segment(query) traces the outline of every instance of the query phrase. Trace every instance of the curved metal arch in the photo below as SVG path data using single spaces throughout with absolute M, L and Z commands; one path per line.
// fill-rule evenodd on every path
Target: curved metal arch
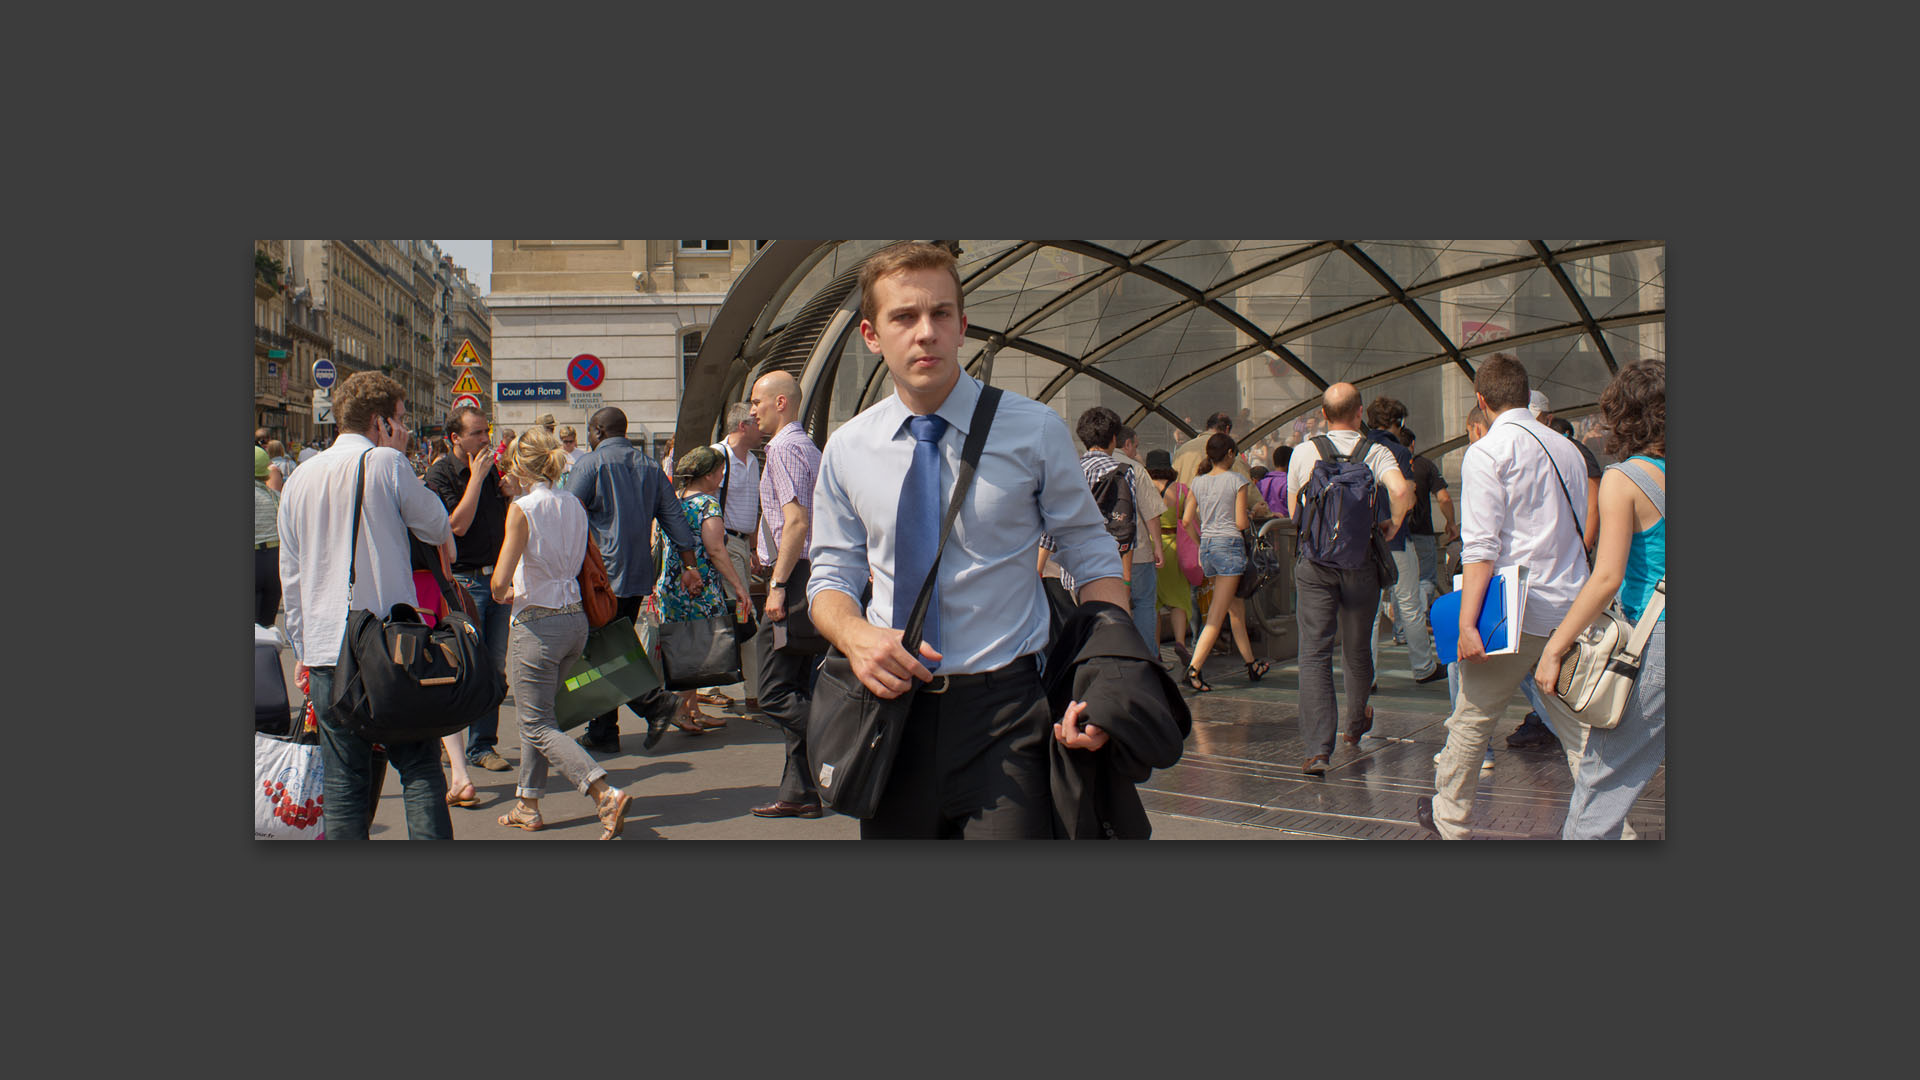
M 1472 367 L 1466 361 L 1457 347 L 1424 310 L 1408 296 L 1405 290 L 1353 241 L 1339 241 L 1339 248 L 1357 265 L 1370 276 L 1419 322 L 1469 377 L 1474 374 Z
M 1610 375 L 1617 373 L 1618 367 L 1611 350 L 1595 323 L 1594 318 L 1584 300 L 1572 284 L 1560 263 L 1554 259 L 1541 240 L 1529 241 L 1545 263 L 1550 274 L 1572 306 L 1589 333 L 1607 368 Z
M 1275 355 L 1314 385 L 1322 389 L 1329 385 L 1297 356 L 1243 316 L 1215 299 L 1210 299 L 1202 291 L 1151 266 L 1131 266 L 1125 257 L 1097 245 L 1069 241 L 1046 241 L 1050 245 L 1114 264 L 1128 265 L 1129 272 L 1185 298 L 1189 309 L 1203 307 Z M 1179 304 L 1150 318 L 1090 351 L 1084 359 L 1091 363 L 1158 325 L 1184 312 Z
M 816 249 L 832 240 L 775 241 L 762 250 L 738 277 L 716 313 L 687 378 L 675 427 L 675 444 L 688 446 L 707 441 L 718 423 L 725 400 L 722 391 L 744 341 L 771 296 L 791 277 L 792 271 Z

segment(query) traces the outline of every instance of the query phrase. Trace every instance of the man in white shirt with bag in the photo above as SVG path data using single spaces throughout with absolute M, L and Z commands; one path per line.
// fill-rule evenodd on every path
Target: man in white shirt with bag
M 354 560 L 351 606 L 385 617 L 396 603 L 416 603 L 408 533 L 433 546 L 448 542 L 452 534 L 446 507 L 414 472 L 404 453 L 408 435 L 404 391 L 397 382 L 378 372 L 360 372 L 345 379 L 333 395 L 340 437 L 288 479 L 279 507 L 280 563 L 288 636 L 299 663 L 307 668 L 324 769 L 322 809 L 326 840 L 368 839 L 373 746 L 330 715 L 333 678 L 349 616 L 349 557 Z M 410 839 L 453 839 L 436 740 L 386 745 L 387 758 L 401 775 Z M 356 520 L 354 509 L 363 456 L 365 493 L 363 510 Z
M 1446 840 L 1470 837 L 1467 821 L 1474 801 L 1482 756 L 1514 693 L 1531 674 L 1545 645 L 1589 576 L 1583 540 L 1585 499 L 1571 500 L 1571 491 L 1585 491 L 1586 463 L 1573 443 L 1537 421 L 1528 410 L 1530 391 L 1526 371 L 1515 356 L 1501 352 L 1488 357 L 1475 374 L 1476 401 L 1491 421 L 1486 435 L 1468 447 L 1461 465 L 1462 594 L 1459 615 L 1459 694 L 1447 723 L 1448 737 L 1437 764 L 1435 795 L 1417 800 L 1417 821 Z M 1494 570 L 1518 564 L 1528 570 L 1517 651 L 1489 656 L 1477 628 Z M 1561 743 L 1571 771 L 1577 771 L 1585 739 L 1585 727 L 1548 696 L 1543 718 Z

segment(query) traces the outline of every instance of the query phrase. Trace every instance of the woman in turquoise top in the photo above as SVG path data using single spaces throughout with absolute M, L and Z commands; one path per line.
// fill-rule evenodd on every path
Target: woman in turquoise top
M 678 548 L 668 543 L 656 592 L 661 619 L 665 622 L 704 619 L 720 614 L 740 619 L 747 593 L 731 558 L 726 555 L 723 509 L 716 495 L 722 480 L 721 457 L 712 447 L 700 446 L 679 459 L 674 472 L 685 522 L 703 542 L 696 550 L 695 567 L 701 577 L 702 589 L 690 595 L 681 583 L 682 563 Z M 725 726 L 725 720 L 713 721 L 699 711 L 694 690 L 682 692 L 681 708 L 673 723 L 688 735 Z M 719 588 L 723 579 L 731 593 Z
M 1606 453 L 1627 458 L 1604 472 L 1599 495 L 1600 529 L 1592 575 L 1544 649 L 1534 677 L 1542 694 L 1553 694 L 1561 660 L 1579 633 L 1617 596 L 1628 621 L 1636 621 L 1665 574 L 1664 361 L 1647 359 L 1622 369 L 1602 394 L 1599 403 L 1608 431 Z M 1665 703 L 1665 614 L 1663 610 L 1648 640 L 1632 696 L 1616 728 L 1591 728 L 1562 833 L 1562 839 L 1620 839 L 1627 813 L 1664 761 Z

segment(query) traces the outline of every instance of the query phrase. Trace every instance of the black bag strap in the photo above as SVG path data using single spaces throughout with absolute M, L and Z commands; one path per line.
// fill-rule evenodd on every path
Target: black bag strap
M 936 555 L 909 615 L 903 634 L 902 645 L 911 656 L 917 653 L 940 562 L 954 523 L 974 478 L 976 468 L 1003 392 L 999 387 L 983 386 L 971 420 L 970 430 L 963 446 L 961 463 L 957 472 L 954 489 L 947 510 Z
M 1577 535 L 1590 572 L 1593 568 L 1594 562 L 1593 554 L 1585 549 L 1584 536 L 1580 535 L 1579 515 L 1569 491 L 1550 452 L 1542 441 L 1531 431 L 1521 425 L 1521 430 L 1540 446 L 1547 460 L 1548 467 L 1559 484 L 1570 510 L 1570 518 Z
M 367 455 L 371 453 L 372 447 L 363 452 L 358 461 L 356 477 L 356 492 L 350 548 L 348 593 L 348 612 L 352 611 L 353 592 L 355 581 L 355 564 L 357 560 L 357 542 L 364 499 L 364 465 Z

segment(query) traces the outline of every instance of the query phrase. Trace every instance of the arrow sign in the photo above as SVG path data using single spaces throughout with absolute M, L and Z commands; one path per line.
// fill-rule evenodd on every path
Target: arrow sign
M 593 354 L 584 353 L 574 357 L 567 370 L 567 381 L 575 389 L 584 392 L 592 391 L 599 387 L 605 376 L 604 364 Z
M 471 369 L 463 371 L 451 389 L 453 394 L 470 394 L 479 395 L 481 389 Z
M 451 362 L 451 366 L 462 367 L 478 365 L 480 362 L 470 340 L 463 340 L 462 344 Z

